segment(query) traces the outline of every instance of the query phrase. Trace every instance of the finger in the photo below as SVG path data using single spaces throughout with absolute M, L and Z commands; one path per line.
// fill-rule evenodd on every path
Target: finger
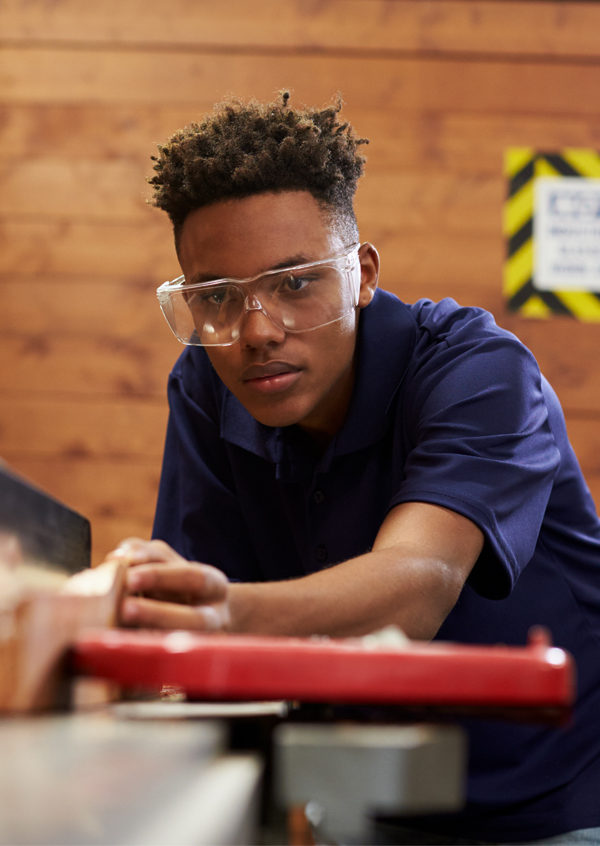
M 127 625 L 146 628 L 172 629 L 179 629 L 211 632 L 224 630 L 227 626 L 226 606 L 197 605 L 191 606 L 159 601 L 145 598 L 127 597 L 123 602 L 121 608 L 121 622 Z
M 165 542 L 158 540 L 149 541 L 138 538 L 128 538 L 120 543 L 118 547 L 107 555 L 107 559 L 115 559 L 123 561 L 131 566 L 135 566 L 146 563 L 155 562 L 161 562 L 165 563 L 173 561 L 183 561 L 182 557 Z
M 132 593 L 141 593 L 154 598 L 166 599 L 186 604 L 209 603 L 225 600 L 228 588 L 228 580 L 222 572 L 210 566 L 182 561 L 168 566 L 147 564 L 142 564 L 127 572 L 127 588 Z

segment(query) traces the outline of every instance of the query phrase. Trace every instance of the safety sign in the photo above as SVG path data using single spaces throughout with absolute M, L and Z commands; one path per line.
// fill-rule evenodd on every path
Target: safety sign
M 530 148 L 510 148 L 506 151 L 505 170 L 508 181 L 508 195 L 505 207 L 504 229 L 507 240 L 507 256 L 504 275 L 504 289 L 509 309 L 533 317 L 548 317 L 554 314 L 568 315 L 586 321 L 600 321 L 600 152 L 586 149 L 567 149 L 556 152 L 536 151 Z

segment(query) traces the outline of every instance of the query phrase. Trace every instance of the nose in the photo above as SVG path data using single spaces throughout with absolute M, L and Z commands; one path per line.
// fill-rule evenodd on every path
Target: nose
M 286 335 L 285 331 L 274 324 L 262 308 L 261 304 L 254 298 L 249 298 L 246 308 L 239 339 L 243 348 L 261 348 L 283 344 Z

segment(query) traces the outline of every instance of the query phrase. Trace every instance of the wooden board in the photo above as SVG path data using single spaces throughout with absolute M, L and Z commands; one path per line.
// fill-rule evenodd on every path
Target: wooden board
M 29 335 L 90 337 L 163 342 L 167 346 L 172 337 L 156 298 L 157 280 L 114 276 L 104 277 L 91 274 L 19 274 L 1 275 L 3 307 L 0 311 L 0 334 L 19 336 L 25 332 Z M 174 338 L 170 347 L 175 358 L 184 348 Z
M 14 220 L 6 218 L 0 221 L 0 277 L 17 272 L 20 276 L 79 275 L 97 277 L 98 273 L 150 281 L 157 286 L 166 280 L 174 278 L 180 273 L 168 225 L 152 226 L 100 222 Z M 501 265 L 505 249 L 501 234 L 417 231 L 401 232 L 390 217 L 384 227 L 375 227 L 362 215 L 360 195 L 357 210 L 363 240 L 369 240 L 380 249 L 384 262 L 382 273 L 382 286 L 395 292 L 395 286 L 401 281 L 439 284 L 448 281 L 491 287 L 501 296 Z
M 375 111 L 367 104 L 346 105 L 343 113 L 371 143 L 365 150 L 368 159 L 367 174 L 408 171 L 483 174 L 497 178 L 501 172 L 504 149 L 509 146 L 531 146 L 537 149 L 558 149 L 571 146 L 595 148 L 600 145 L 600 132 L 594 115 L 569 116 L 537 114 L 515 114 L 511 111 L 473 113 L 460 109 L 454 112 L 447 107 L 434 110 L 424 107 L 410 112 L 392 109 Z M 38 159 L 46 159 L 72 167 L 81 160 L 88 168 L 91 162 L 101 166 L 120 159 L 129 167 L 137 166 L 145 175 L 151 168 L 150 156 L 156 153 L 156 146 L 175 131 L 203 115 L 195 104 L 172 106 L 166 103 L 90 104 L 84 101 L 65 104 L 43 102 L 3 104 L 0 97 L 0 163 L 5 159 L 13 166 L 20 162 L 32 167 Z M 86 196 L 88 185 L 81 187 L 82 201 L 89 202 Z M 136 188 L 142 194 L 147 188 L 142 180 Z M 581 84 L 585 83 L 585 68 L 581 68 Z
M 28 393 L 11 395 L 8 401 L 0 401 L 0 455 L 21 458 L 79 460 L 161 459 L 168 414 L 166 396 L 134 401 L 126 397 L 85 398 L 71 394 L 60 397 L 53 394 L 38 396 Z
M 151 191 L 144 187 L 147 168 L 131 162 L 91 161 L 37 158 L 24 162 L 0 161 L 0 217 L 26 219 L 38 218 L 95 221 L 118 224 L 122 222 L 145 224 L 153 228 L 157 213 L 145 203 Z M 466 232 L 477 234 L 497 235 L 500 229 L 502 206 L 506 189 L 500 167 L 494 177 L 477 174 L 454 173 L 445 171 L 391 170 L 370 173 L 360 186 L 357 200 L 357 212 L 374 230 L 392 226 L 401 231 L 426 230 L 432 232 Z
M 68 43 L 110 43 L 160 45 L 166 43 L 187 47 L 250 47 L 263 50 L 301 48 L 310 50 L 337 49 L 367 51 L 467 52 L 506 55 L 523 52 L 535 55 L 597 57 L 600 47 L 600 10 L 592 3 L 521 2 L 512 4 L 509 15 L 505 3 L 485 0 L 330 0 L 326 4 L 307 0 L 261 0 L 258 7 L 243 0 L 222 0 L 217 5 L 209 0 L 149 0 L 107 1 L 97 4 L 83 4 L 74 0 L 62 0 L 58 3 L 29 3 L 25 0 L 5 0 L 0 7 L 0 29 L 3 39 L 44 42 L 57 40 Z
M 29 391 L 44 393 L 79 393 L 91 395 L 128 395 L 134 397 L 163 396 L 166 388 L 167 378 L 175 359 L 170 351 L 149 339 L 90 338 L 54 335 L 5 336 L 0 338 L 0 359 L 3 363 L 0 373 L 0 392 L 22 391 L 25 384 Z
M 68 221 L 47 221 L 42 218 L 32 221 L 13 220 L 12 216 L 0 221 L 0 272 L 39 273 L 86 273 L 120 274 L 157 280 L 157 284 L 178 275 L 178 266 L 174 252 L 172 232 L 166 217 L 157 212 L 149 225 Z
M 14 462 L 15 469 L 44 489 L 91 519 L 93 535 L 94 517 L 111 517 L 145 519 L 152 514 L 152 504 L 155 500 L 158 487 L 160 468 L 160 459 L 142 459 L 114 460 L 72 459 L 68 461 L 57 458 L 47 460 L 28 458 Z M 139 495 L 140 491 L 144 493 L 143 500 Z
M 486 113 L 491 110 L 516 114 L 597 115 L 600 90 L 600 66 L 592 62 L 584 67 L 574 63 L 534 62 L 515 63 L 507 60 L 487 59 L 484 74 L 480 62 L 457 58 L 361 57 L 359 73 L 355 57 L 314 54 L 287 55 L 221 53 L 131 50 L 33 47 L 5 47 L 0 54 L 0 77 L 3 81 L 2 99 L 5 103 L 42 102 L 60 104 L 83 102 L 98 104 L 152 104 L 187 105 L 202 115 L 229 92 L 245 98 L 271 99 L 283 86 L 292 85 L 296 102 L 315 104 L 328 103 L 340 88 L 350 110 L 358 106 L 370 111 L 421 111 L 426 110 Z
M 1 462 L 0 467 L 0 537 L 5 543 L 9 538 L 18 560 L 22 556 L 24 560 L 67 573 L 74 573 L 90 566 L 90 524 L 86 518 L 26 480 L 11 467 Z M 7 563 L 3 559 L 4 544 L 0 549 L 0 564 Z M 13 562 L 12 553 L 9 563 Z
M 123 565 L 112 562 L 96 569 L 84 571 L 68 579 L 58 591 L 24 589 L 11 607 L 3 607 L 0 613 L 2 620 L 2 632 L 0 636 L 0 711 L 17 712 L 46 709 L 56 704 L 67 650 L 79 635 L 88 627 L 104 627 L 116 624 L 119 603 L 122 593 L 125 569 Z M 19 571 L 17 567 L 10 573 L 17 584 Z

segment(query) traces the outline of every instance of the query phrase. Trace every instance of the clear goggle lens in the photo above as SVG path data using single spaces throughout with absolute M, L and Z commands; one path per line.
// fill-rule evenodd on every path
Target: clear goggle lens
M 179 341 L 187 345 L 224 346 L 235 343 L 239 338 L 248 311 L 261 310 L 278 328 L 291 333 L 302 333 L 340 320 L 355 309 L 358 303 L 360 284 L 360 263 L 358 259 L 358 245 L 353 245 L 345 254 L 325 260 L 264 273 L 248 280 L 221 279 L 214 282 L 186 285 L 184 276 L 158 287 L 157 295 L 163 313 L 171 329 Z

